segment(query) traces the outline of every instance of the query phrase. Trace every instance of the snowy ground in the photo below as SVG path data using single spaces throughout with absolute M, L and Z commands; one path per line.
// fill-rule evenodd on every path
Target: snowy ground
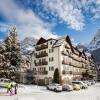
M 0 91 L 0 100 L 100 100 L 100 83 L 96 83 L 98 84 L 89 87 L 88 89 L 84 90 L 76 91 L 68 92 L 64 91 L 66 92 L 57 93 L 50 91 L 46 90 L 46 88 L 44 87 L 40 87 L 29 85 L 31 86 L 27 85 L 29 86 L 25 85 L 20 85 L 19 89 L 18 90 L 18 95 L 12 96 L 10 96 L 7 94 L 5 89 L 1 90 Z

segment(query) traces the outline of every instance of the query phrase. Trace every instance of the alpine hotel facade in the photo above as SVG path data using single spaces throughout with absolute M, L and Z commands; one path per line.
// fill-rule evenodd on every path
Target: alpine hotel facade
M 41 37 L 37 42 L 35 46 L 34 50 L 31 56 L 31 67 L 33 71 L 34 83 L 37 83 L 42 85 L 45 84 L 45 85 L 51 83 L 52 83 L 53 78 L 56 67 L 59 71 L 61 83 L 63 83 L 70 82 L 74 80 L 78 80 L 90 78 L 95 79 L 96 77 L 96 69 L 95 64 L 93 60 L 93 57 L 89 54 L 84 52 L 84 50 L 80 50 L 75 46 L 72 43 L 69 36 L 67 36 L 62 38 L 56 39 L 51 39 L 53 38 L 47 39 L 47 40 Z

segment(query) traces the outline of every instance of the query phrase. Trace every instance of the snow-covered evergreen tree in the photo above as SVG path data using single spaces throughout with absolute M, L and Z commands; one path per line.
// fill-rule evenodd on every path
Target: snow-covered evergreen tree
M 4 44 L 5 49 L 2 51 L 0 51 L 0 55 L 1 53 L 4 59 L 3 62 L 4 73 L 4 76 L 8 78 L 15 78 L 15 76 L 17 69 L 20 64 L 21 60 L 20 47 L 19 40 L 18 42 L 17 36 L 16 27 L 13 27 L 9 34 L 7 38 L 5 39 Z M 1 56 L 0 58 L 2 58 Z

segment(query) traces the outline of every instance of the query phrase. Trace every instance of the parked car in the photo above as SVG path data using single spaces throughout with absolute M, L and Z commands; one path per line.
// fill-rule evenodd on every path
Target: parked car
M 87 84 L 86 84 L 81 81 L 73 81 L 72 83 L 80 85 L 80 88 L 83 89 L 87 89 L 88 88 Z
M 8 83 L 10 80 L 11 79 L 1 78 L 0 81 L 0 87 L 2 87 L 6 88 Z M 12 81 L 10 82 L 12 82 L 12 86 L 15 87 L 17 85 L 16 82 Z
M 80 86 L 81 85 L 75 84 L 73 82 L 73 90 L 80 90 L 81 89 Z
M 62 90 L 62 86 L 59 84 L 53 83 L 48 85 L 47 84 L 47 89 L 50 90 L 57 92 L 61 92 Z
M 72 91 L 73 89 L 73 85 L 69 84 L 64 84 L 62 87 L 64 91 Z
M 84 81 L 82 82 L 88 85 L 86 86 L 90 86 L 92 84 L 88 81 Z
M 93 80 L 90 80 L 88 81 L 92 84 L 90 85 L 94 85 L 96 82 Z

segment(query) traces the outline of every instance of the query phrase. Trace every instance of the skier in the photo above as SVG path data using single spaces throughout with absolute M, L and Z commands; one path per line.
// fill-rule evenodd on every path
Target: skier
M 10 97 L 11 96 L 13 95 L 12 86 L 12 82 L 9 80 L 7 87 L 7 93 L 11 92 L 10 93 Z

